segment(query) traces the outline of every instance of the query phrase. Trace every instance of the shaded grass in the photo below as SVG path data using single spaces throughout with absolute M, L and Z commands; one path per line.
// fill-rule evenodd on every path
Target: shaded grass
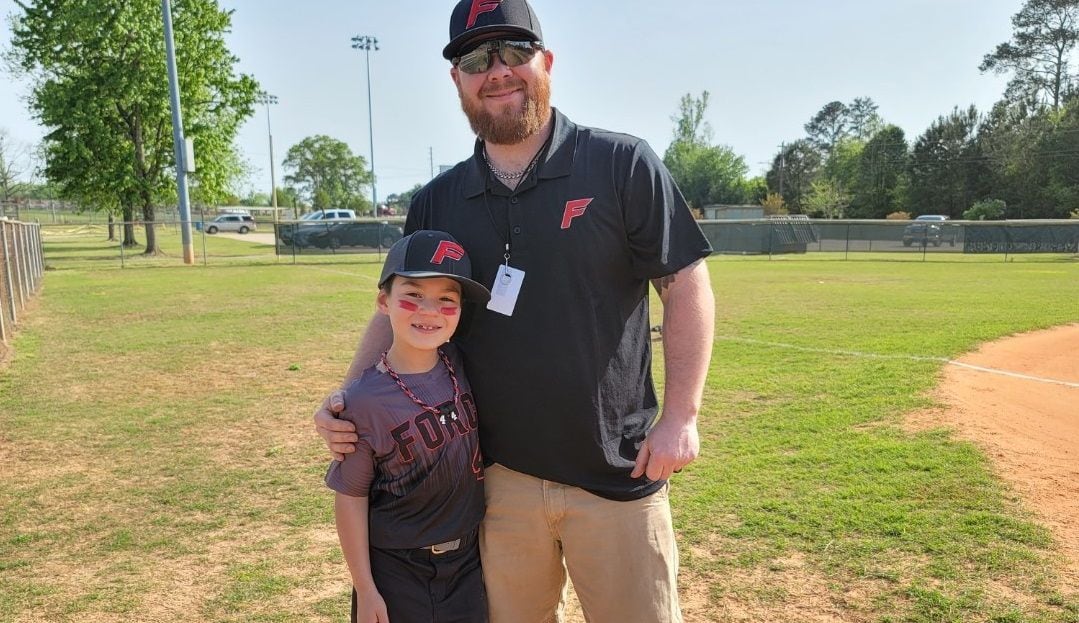
M 45 252 L 56 259 L 40 307 L 18 336 L 14 360 L 0 381 L 0 621 L 88 619 L 226 621 L 340 621 L 347 606 L 347 575 L 336 548 L 329 497 L 321 483 L 327 457 L 310 429 L 310 411 L 338 383 L 372 307 L 378 259 L 366 256 L 300 264 L 192 267 L 158 264 L 127 270 L 88 270 L 86 241 L 51 241 Z M 1079 263 L 951 263 L 772 261 L 714 258 L 710 262 L 718 303 L 712 369 L 701 419 L 703 456 L 675 481 L 673 501 L 686 572 L 707 585 L 714 608 L 733 601 L 772 621 L 782 612 L 813 613 L 789 578 L 813 578 L 824 603 L 851 621 L 1075 621 L 1079 607 L 1072 587 L 1059 587 L 1052 572 L 1053 542 L 1013 495 L 993 479 L 983 454 L 939 430 L 911 435 L 899 426 L 902 414 L 925 405 L 941 364 L 910 357 L 951 357 L 1002 335 L 1079 320 Z M 816 351 L 855 351 L 892 356 L 879 358 Z M 750 587 L 744 579 L 771 578 Z

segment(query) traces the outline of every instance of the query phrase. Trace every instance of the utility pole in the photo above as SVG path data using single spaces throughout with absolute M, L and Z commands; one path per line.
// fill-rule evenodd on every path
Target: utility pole
M 433 179 L 434 177 L 433 148 L 434 147 L 429 147 L 429 156 L 430 174 L 430 178 Z
M 372 194 L 373 209 L 376 216 L 378 214 L 377 183 L 375 176 L 374 160 L 372 106 L 370 71 L 370 65 L 369 61 L 371 49 L 378 50 L 378 41 L 375 37 L 363 35 L 359 35 L 352 38 L 353 43 L 351 48 L 364 50 L 366 58 L 369 123 L 370 152 L 371 158 Z
M 187 175 L 193 164 L 186 156 L 193 156 L 186 148 L 186 142 L 184 137 L 176 63 L 170 0 L 162 0 L 162 7 L 165 37 L 170 100 L 172 116 L 174 143 L 174 153 L 177 175 L 177 183 L 184 263 L 190 265 L 195 263 L 194 251 L 191 232 L 191 222 Z
M 784 195 L 784 185 L 785 163 L 785 143 L 781 143 L 779 159 L 779 193 L 781 197 Z

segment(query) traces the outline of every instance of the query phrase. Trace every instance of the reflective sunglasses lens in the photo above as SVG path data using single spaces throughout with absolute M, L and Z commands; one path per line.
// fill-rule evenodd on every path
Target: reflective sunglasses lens
M 480 45 L 475 49 L 458 57 L 457 66 L 461 71 L 471 74 L 476 74 L 488 71 L 491 66 L 491 52 L 497 52 L 501 61 L 508 67 L 516 67 L 526 63 L 535 55 L 536 49 L 532 42 L 518 41 L 491 41 Z
M 457 68 L 466 73 L 475 74 L 485 72 L 490 68 L 490 45 L 485 44 L 463 55 L 458 58 Z
M 507 42 L 502 43 L 500 50 L 500 58 L 503 63 L 510 67 L 515 67 L 527 63 L 535 54 L 536 50 L 530 42 Z

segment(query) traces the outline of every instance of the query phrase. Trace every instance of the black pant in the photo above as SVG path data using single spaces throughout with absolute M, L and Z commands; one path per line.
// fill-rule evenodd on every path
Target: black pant
M 422 549 L 409 549 L 401 550 L 370 548 L 371 565 L 374 582 L 386 605 L 391 623 L 486 623 L 488 619 L 486 595 L 483 583 L 476 530 L 463 539 L 459 549 L 441 554 Z M 353 590 L 351 602 L 351 622 L 356 622 L 357 596 Z

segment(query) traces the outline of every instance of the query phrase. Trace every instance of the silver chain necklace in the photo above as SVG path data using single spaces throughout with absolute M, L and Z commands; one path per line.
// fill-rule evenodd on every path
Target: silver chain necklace
M 537 152 L 529 163 L 522 169 L 516 172 L 512 172 L 504 171 L 495 167 L 489 159 L 485 145 L 483 151 L 483 157 L 491 173 L 500 180 L 509 181 L 519 180 L 524 177 L 535 164 L 542 147 Z

